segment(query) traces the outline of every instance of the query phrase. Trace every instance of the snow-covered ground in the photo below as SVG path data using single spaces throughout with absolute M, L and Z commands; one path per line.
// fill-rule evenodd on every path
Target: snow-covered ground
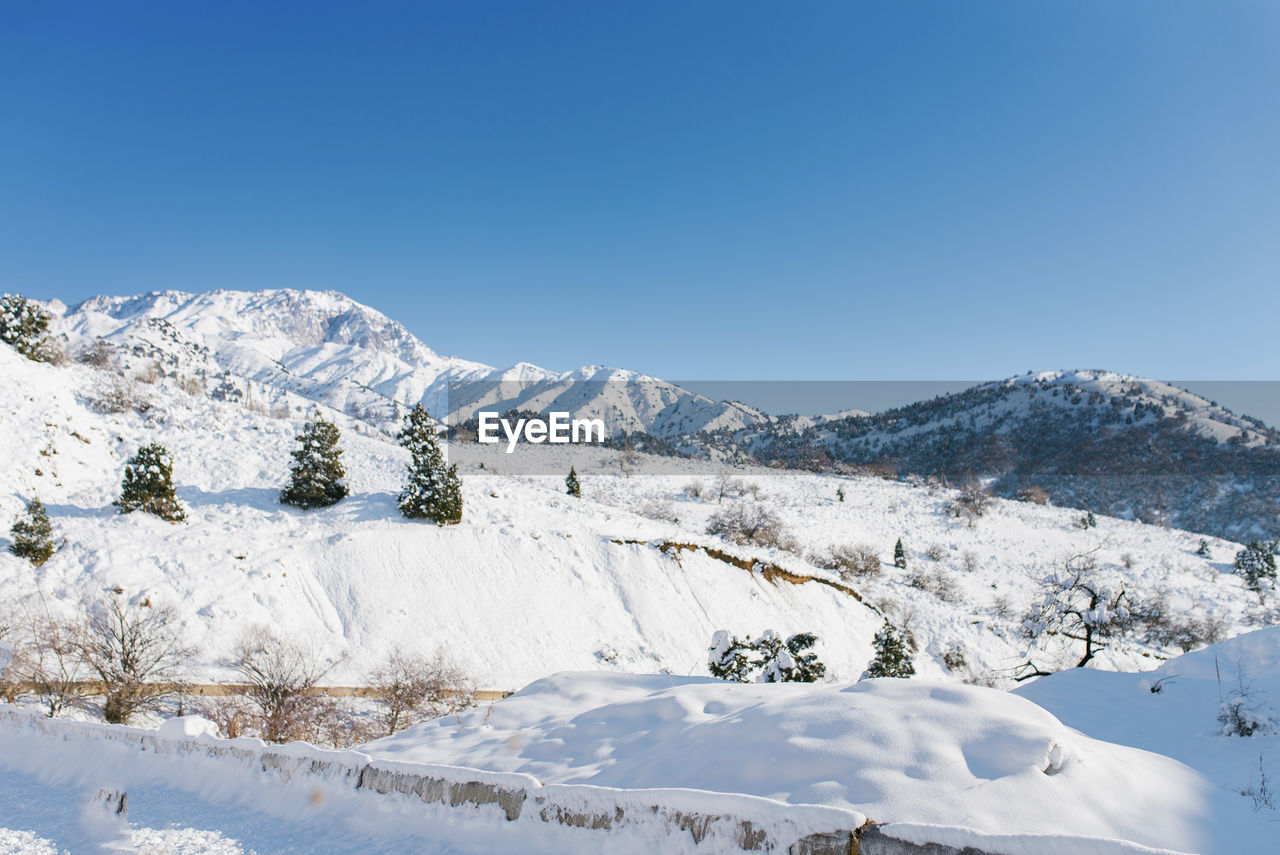
M 0 445 L 0 517 L 11 521 L 33 494 L 48 505 L 61 550 L 40 569 L 0 551 L 0 602 L 26 602 L 40 594 L 65 613 L 118 587 L 129 600 L 176 603 L 189 640 L 201 650 L 194 678 L 226 676 L 218 664 L 244 627 L 261 622 L 316 645 L 340 663 L 330 681 L 355 682 L 393 647 L 448 653 L 485 688 L 510 689 L 563 669 L 703 674 L 711 633 L 722 628 L 738 635 L 812 631 L 832 679 L 855 680 L 872 656 L 870 640 L 886 614 L 910 632 L 920 649 L 915 662 L 922 677 L 1002 683 L 1030 651 L 1018 632 L 1023 612 L 1040 597 L 1037 580 L 1083 552 L 1136 596 L 1161 601 L 1172 619 L 1209 621 L 1223 637 L 1241 633 L 1266 616 L 1229 567 L 1238 545 L 1210 538 L 1210 558 L 1195 555 L 1198 535 L 1099 516 L 1097 528 L 1081 529 L 1078 510 L 999 500 L 972 526 L 944 512 L 955 493 L 870 478 L 848 478 L 760 469 L 733 472 L 759 491 L 745 498 L 774 510 L 797 544 L 794 552 L 728 545 L 704 532 L 709 517 L 736 499 L 690 498 L 683 490 L 695 480 L 710 485 L 717 475 L 706 463 L 679 463 L 689 473 L 627 477 L 613 451 L 525 446 L 516 453 L 541 453 L 550 472 L 576 467 L 583 477 L 583 499 L 565 496 L 562 476 L 505 476 L 468 466 L 463 469 L 464 522 L 444 529 L 402 519 L 394 506 L 407 456 L 386 435 L 340 415 L 351 496 L 332 508 L 303 512 L 277 503 L 299 422 L 181 391 L 172 380 L 138 387 L 152 404 L 145 413 L 103 414 L 94 404 L 114 375 L 87 367 L 38 365 L 0 347 L 0 431 L 17 440 Z M 823 584 L 774 582 L 698 551 L 661 552 L 660 541 L 712 545 L 739 556 L 773 562 L 800 576 L 838 578 L 807 560 L 836 544 L 868 544 L 885 562 L 881 576 L 851 581 L 863 602 Z M 175 525 L 141 514 L 118 515 L 113 506 L 126 458 L 152 440 L 173 451 L 178 495 L 189 511 L 188 522 Z M 1170 645 L 1134 643 L 1100 654 L 1097 668 L 1149 669 L 1177 650 Z M 1078 651 L 1035 651 L 1040 667 L 1070 664 Z M 894 542 L 903 538 L 909 569 L 890 567 Z

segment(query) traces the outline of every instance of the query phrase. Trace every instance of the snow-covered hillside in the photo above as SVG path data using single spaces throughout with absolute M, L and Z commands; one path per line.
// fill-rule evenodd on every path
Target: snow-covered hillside
M 100 402 L 117 381 L 112 369 L 36 364 L 0 347 L 0 430 L 17 439 L 0 449 L 0 515 L 11 521 L 33 494 L 48 504 L 62 549 L 42 568 L 0 553 L 0 597 L 12 603 L 42 594 L 64 613 L 118 588 L 132 601 L 173 602 L 182 612 L 185 631 L 202 652 L 196 675 L 225 676 L 217 664 L 243 627 L 264 622 L 344 658 L 330 680 L 355 681 L 395 646 L 448 653 L 486 688 L 512 689 L 555 670 L 578 669 L 704 674 L 707 645 L 715 629 L 756 636 L 765 630 L 816 633 L 832 679 L 855 680 L 871 657 L 871 638 L 886 615 L 915 639 L 919 674 L 937 678 L 1005 683 L 1018 665 L 1033 657 L 1040 668 L 1072 664 L 1079 652 L 1051 647 L 1031 652 L 1018 632 L 1023 612 L 1041 596 L 1037 582 L 1072 556 L 1090 552 L 1098 568 L 1168 614 L 1171 632 L 1102 651 L 1096 665 L 1132 670 L 1152 667 L 1182 646 L 1238 633 L 1271 617 L 1228 567 L 1239 545 L 1212 539 L 1208 559 L 1194 554 L 1199 538 L 1183 532 L 1100 517 L 1097 528 L 1081 529 L 1077 510 L 999 500 L 971 525 L 945 512 L 954 493 L 875 479 L 742 469 L 743 496 L 691 498 L 685 491 L 695 480 L 709 486 L 717 476 L 707 463 L 680 462 L 687 474 L 626 477 L 612 451 L 525 446 L 518 453 L 544 453 L 547 471 L 566 472 L 572 463 L 583 476 L 583 499 L 565 496 L 562 476 L 516 477 L 463 468 L 464 521 L 444 529 L 400 518 L 394 505 L 407 456 L 381 432 L 350 418 L 340 418 L 352 496 L 332 508 L 304 513 L 277 503 L 299 419 L 268 417 L 249 405 L 188 393 L 174 377 L 135 385 L 136 406 L 122 413 L 105 413 Z M 188 522 L 176 526 L 138 513 L 121 517 L 112 506 L 126 458 L 152 440 L 173 451 L 178 495 L 189 509 Z M 794 542 L 789 551 L 728 544 L 704 532 L 710 517 L 736 502 L 772 509 Z M 833 546 L 865 544 L 884 559 L 882 573 L 836 585 L 838 575 L 810 561 Z M 906 546 L 908 569 L 888 566 L 897 538 Z
M 990 483 L 1002 496 L 1015 497 L 1029 490 L 1043 491 L 1059 504 L 1087 507 L 1113 515 L 1235 538 L 1275 537 L 1280 508 L 1280 432 L 1251 417 L 1237 415 L 1212 401 L 1166 383 L 1104 371 L 1052 371 L 982 384 L 964 391 L 868 415 L 852 415 L 793 430 L 782 419 L 715 436 L 713 443 L 746 447 L 759 459 L 795 466 L 828 467 L 834 462 L 885 467 L 894 473 L 940 476 L 958 484 L 975 478 Z

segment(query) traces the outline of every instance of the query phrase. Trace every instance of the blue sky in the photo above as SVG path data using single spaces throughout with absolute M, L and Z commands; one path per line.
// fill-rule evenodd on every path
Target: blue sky
M 1100 367 L 1161 378 L 1280 380 L 1274 333 L 1280 298 L 1280 4 L 1270 2 L 852 3 L 661 2 L 305 3 L 15 2 L 0 6 L 0 289 L 73 302 L 95 293 L 280 287 L 338 289 L 401 320 L 437 350 L 500 365 L 523 359 L 561 370 L 589 362 L 624 366 L 675 379 L 985 379 L 1051 368 Z

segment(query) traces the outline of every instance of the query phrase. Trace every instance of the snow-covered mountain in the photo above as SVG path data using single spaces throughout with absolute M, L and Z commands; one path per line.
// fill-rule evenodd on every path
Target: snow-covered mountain
M 54 326 L 76 348 L 97 337 L 122 347 L 135 361 L 156 363 L 166 376 L 198 378 L 215 397 L 253 400 L 265 408 L 298 406 L 300 400 L 317 402 L 383 427 L 395 426 L 405 409 L 422 402 L 437 419 L 464 420 L 478 409 L 565 410 L 577 417 L 604 417 L 612 429 L 668 435 L 715 429 L 736 429 L 769 418 L 762 413 L 739 404 L 716 402 L 658 379 L 632 371 L 592 366 L 556 373 L 525 362 L 503 369 L 436 353 L 396 321 L 339 293 L 286 290 L 248 292 L 220 290 L 197 294 L 168 291 L 129 297 L 95 297 L 67 310 Z

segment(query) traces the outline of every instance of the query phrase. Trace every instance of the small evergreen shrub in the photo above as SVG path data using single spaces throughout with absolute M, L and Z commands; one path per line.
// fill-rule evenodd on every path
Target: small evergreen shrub
M 581 486 L 575 468 L 572 466 L 565 480 L 566 488 L 566 493 L 571 496 L 577 498 L 581 498 Z
M 294 461 L 291 467 L 290 482 L 281 492 L 280 502 L 304 509 L 326 507 L 335 504 L 348 494 L 344 468 L 340 460 L 342 452 L 338 445 L 341 436 L 337 425 L 324 419 L 317 409 L 305 424 L 301 433 L 296 437 L 299 447 L 291 453 Z
M 61 352 L 47 337 L 46 333 L 50 320 L 50 314 L 37 303 L 17 294 L 2 294 L 0 298 L 0 339 L 28 358 L 37 361 L 56 362 Z
M 1245 549 L 1238 552 L 1235 558 L 1234 567 L 1236 573 L 1244 578 L 1246 585 L 1251 589 L 1256 591 L 1260 590 L 1265 581 L 1274 584 L 1277 575 L 1275 557 L 1269 545 L 1259 540 L 1249 542 Z
M 44 505 L 34 497 L 26 505 L 25 512 L 15 521 L 10 530 L 13 543 L 9 548 L 13 554 L 26 559 L 36 566 L 42 565 L 57 551 L 52 536 L 52 526 Z
M 863 678 L 891 677 L 896 678 L 907 678 L 915 675 L 915 669 L 911 659 L 911 650 L 901 631 L 886 619 L 873 640 L 875 656 L 864 673 Z
M 141 448 L 126 464 L 120 495 L 114 504 L 122 514 L 137 511 L 149 513 L 171 522 L 181 522 L 187 517 L 175 494 L 172 479 L 172 457 L 164 447 L 155 442 Z

